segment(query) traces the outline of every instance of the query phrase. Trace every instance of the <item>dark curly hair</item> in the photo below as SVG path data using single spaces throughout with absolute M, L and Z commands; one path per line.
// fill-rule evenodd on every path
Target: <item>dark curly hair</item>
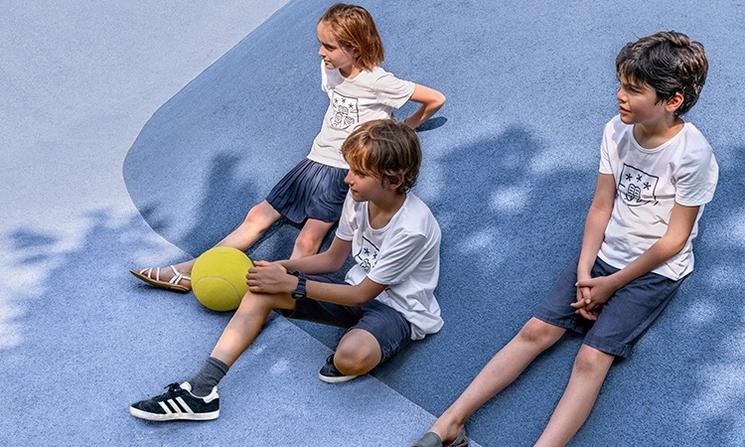
M 626 44 L 619 53 L 616 59 L 616 69 L 619 80 L 622 76 L 632 83 L 645 83 L 655 90 L 658 102 L 671 99 L 679 91 L 684 99 L 682 104 L 675 112 L 675 116 L 681 116 L 690 110 L 696 103 L 706 80 L 708 63 L 703 45 L 699 42 L 690 40 L 687 35 L 673 31 L 657 33 Z

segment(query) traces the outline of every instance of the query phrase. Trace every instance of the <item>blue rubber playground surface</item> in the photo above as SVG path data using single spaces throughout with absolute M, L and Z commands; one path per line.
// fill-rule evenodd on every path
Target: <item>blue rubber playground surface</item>
M 210 247 L 237 224 L 285 172 L 307 154 L 328 102 L 319 80 L 315 23 L 331 1 L 227 1 L 203 6 L 176 0 L 164 3 L 128 2 L 6 4 L 0 22 L 0 130 L 4 161 L 0 165 L 0 272 L 0 446 L 148 445 L 407 446 L 423 432 L 530 316 L 562 268 L 578 254 L 583 221 L 595 184 L 602 127 L 616 112 L 614 58 L 623 44 L 659 30 L 679 30 L 704 43 L 711 67 L 700 101 L 686 117 L 708 137 L 720 165 L 720 182 L 713 202 L 707 205 L 696 246 L 696 269 L 629 358 L 614 365 L 589 419 L 570 446 L 745 446 L 745 206 L 745 133 L 745 77 L 745 5 L 737 2 L 489 2 L 361 1 L 375 17 L 386 48 L 385 68 L 400 77 L 435 87 L 449 97 L 446 105 L 419 134 L 425 157 L 416 193 L 429 204 L 443 227 L 442 270 L 437 295 L 446 324 L 440 333 L 410 347 L 369 376 L 338 386 L 323 385 L 315 375 L 341 334 L 337 329 L 275 317 L 221 384 L 222 415 L 213 423 L 147 423 L 129 416 L 127 406 L 192 373 L 206 357 L 230 316 L 205 310 L 190 296 L 154 290 L 132 280 L 128 268 L 178 261 Z M 529 446 L 538 438 L 565 386 L 581 339 L 568 337 L 537 360 L 518 381 L 476 413 L 467 426 L 475 446 Z M 288 257 L 298 228 L 278 224 L 248 254 L 257 260 Z M 406 105 L 399 118 L 415 110 Z

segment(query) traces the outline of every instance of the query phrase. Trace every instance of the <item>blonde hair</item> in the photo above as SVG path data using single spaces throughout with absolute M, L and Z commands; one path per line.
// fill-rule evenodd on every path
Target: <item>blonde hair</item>
M 382 41 L 372 17 L 366 9 L 360 6 L 338 3 L 330 7 L 319 20 L 319 23 L 323 22 L 328 25 L 339 44 L 351 48 L 356 51 L 358 65 L 363 69 L 370 69 L 381 64 L 384 59 L 384 51 Z
M 344 142 L 341 149 L 342 154 L 349 164 L 351 169 L 361 174 L 380 177 L 381 181 L 396 182 L 402 179 L 402 183 L 397 189 L 398 194 L 408 192 L 414 185 L 417 179 L 422 159 L 420 144 L 415 131 L 402 122 L 386 119 L 367 121 L 356 128 Z

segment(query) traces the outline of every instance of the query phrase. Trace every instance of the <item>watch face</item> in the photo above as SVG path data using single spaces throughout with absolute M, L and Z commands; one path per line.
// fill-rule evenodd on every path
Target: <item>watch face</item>
M 296 300 L 304 299 L 305 298 L 305 294 L 297 292 L 293 292 L 291 295 L 292 298 Z

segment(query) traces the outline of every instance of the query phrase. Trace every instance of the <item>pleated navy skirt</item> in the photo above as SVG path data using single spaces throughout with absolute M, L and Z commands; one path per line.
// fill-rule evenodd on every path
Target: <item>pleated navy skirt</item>
M 325 165 L 305 158 L 281 179 L 274 187 L 266 198 L 267 202 L 285 218 L 296 224 L 302 224 L 308 218 L 320 220 L 326 222 L 336 222 L 340 217 L 344 201 L 349 187 L 343 182 L 348 170 Z

